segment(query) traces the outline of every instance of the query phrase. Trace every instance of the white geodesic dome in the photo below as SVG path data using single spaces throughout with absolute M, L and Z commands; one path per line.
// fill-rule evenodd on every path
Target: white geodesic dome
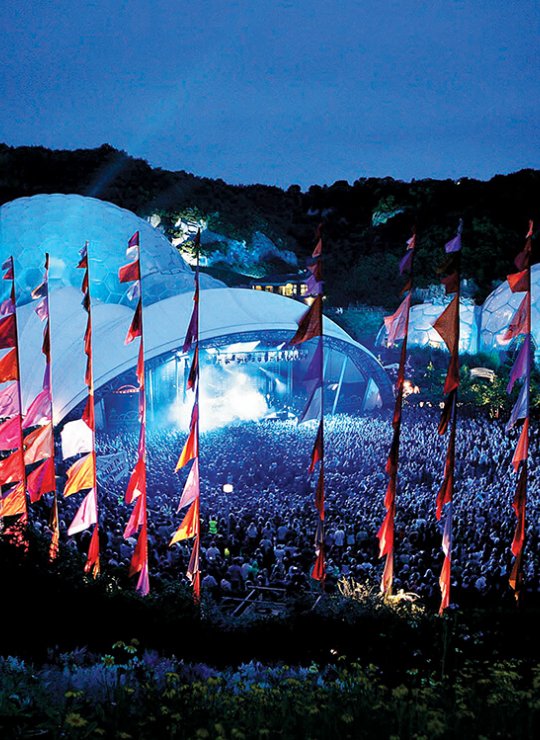
M 524 293 L 512 293 L 506 280 L 488 296 L 482 307 L 480 337 L 480 347 L 481 351 L 506 350 L 510 344 L 502 339 L 514 314 L 525 295 Z M 532 300 L 532 310 L 531 314 L 533 335 L 536 346 L 539 346 L 540 336 L 540 307 L 537 299 L 540 294 L 540 264 L 532 266 L 531 280 Z
M 0 256 L 3 262 L 9 256 L 14 256 L 17 280 L 18 304 L 29 300 L 31 290 L 39 284 L 42 278 L 45 252 L 50 254 L 50 284 L 52 289 L 68 286 L 80 287 L 81 271 L 76 269 L 80 250 L 88 240 L 93 297 L 107 303 L 124 303 L 129 286 L 119 283 L 117 275 L 118 269 L 126 261 L 125 252 L 128 240 L 136 231 L 140 231 L 141 259 L 146 304 L 150 304 L 168 297 L 193 289 L 193 272 L 162 233 L 133 213 L 108 202 L 75 194 L 53 194 L 19 198 L 0 207 Z M 221 283 L 203 275 L 203 287 L 219 287 Z

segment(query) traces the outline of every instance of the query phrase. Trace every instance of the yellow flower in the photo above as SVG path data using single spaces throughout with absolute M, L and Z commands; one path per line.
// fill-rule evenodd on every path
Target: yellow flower
M 76 713 L 69 713 L 66 717 L 65 721 L 66 725 L 73 727 L 82 727 L 87 724 L 87 720 L 83 718 L 80 714 Z

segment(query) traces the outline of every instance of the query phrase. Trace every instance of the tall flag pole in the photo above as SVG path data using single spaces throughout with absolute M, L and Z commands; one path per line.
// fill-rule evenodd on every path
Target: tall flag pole
M 96 464 L 94 394 L 92 348 L 92 322 L 88 242 L 79 252 L 81 258 L 76 268 L 84 270 L 81 288 L 83 295 L 82 305 L 87 314 L 87 320 L 84 337 L 84 350 L 86 357 L 85 383 L 88 388 L 88 395 L 82 419 L 66 423 L 61 434 L 63 455 L 65 459 L 84 453 L 84 457 L 79 458 L 68 470 L 68 478 L 64 492 L 65 496 L 89 489 L 74 517 L 68 529 L 68 535 L 72 536 L 93 527 L 87 558 L 84 568 L 85 573 L 91 572 L 94 577 L 98 576 L 100 568 L 97 477 Z
M 533 223 L 530 220 L 524 248 L 516 257 L 515 262 L 518 272 L 507 276 L 511 291 L 525 294 L 503 338 L 506 342 L 520 335 L 524 338 L 511 371 L 507 392 L 511 393 L 516 381 L 522 381 L 521 389 L 506 426 L 507 432 L 523 419 L 523 424 L 517 446 L 513 456 L 512 462 L 517 478 L 516 489 L 512 506 L 517 520 L 511 549 L 514 560 L 509 579 L 509 583 L 514 592 L 517 601 L 519 601 L 523 579 L 523 570 L 522 565 L 525 536 L 528 471 L 530 395 L 533 342 L 531 328 L 531 263 Z
M 414 256 L 416 245 L 416 234 L 414 233 L 407 242 L 407 250 L 399 265 L 400 274 L 409 274 L 406 281 L 401 294 L 408 293 L 397 310 L 393 315 L 385 318 L 385 323 L 388 333 L 387 346 L 391 347 L 397 340 L 403 340 L 401 350 L 396 389 L 396 397 L 392 422 L 393 430 L 393 437 L 386 465 L 386 473 L 390 476 L 384 500 L 386 515 L 377 534 L 379 541 L 379 558 L 386 557 L 381 582 L 381 594 L 391 595 L 392 591 L 394 568 L 394 548 L 395 514 L 398 473 L 399 452 L 403 397 L 411 301 L 412 293 Z
M 199 229 L 195 238 L 196 266 L 195 275 L 194 304 L 183 347 L 183 353 L 193 352 L 190 371 L 186 387 L 194 392 L 194 402 L 191 417 L 189 434 L 181 453 L 175 469 L 176 473 L 191 461 L 193 462 L 184 487 L 177 511 L 181 511 L 186 506 L 190 506 L 182 522 L 170 541 L 169 546 L 186 539 L 194 538 L 192 551 L 186 575 L 192 584 L 195 602 L 200 602 L 200 535 L 201 531 L 200 516 L 199 436 L 199 335 L 200 277 L 199 273 L 200 233 Z
M 297 345 L 314 338 L 318 339 L 316 348 L 305 377 L 308 393 L 308 400 L 304 410 L 299 418 L 298 423 L 318 418 L 318 427 L 308 472 L 311 477 L 317 464 L 320 463 L 319 472 L 315 492 L 314 503 L 318 518 L 315 536 L 315 562 L 310 576 L 324 587 L 326 576 L 326 566 L 324 546 L 325 495 L 324 478 L 324 343 L 322 306 L 323 302 L 324 286 L 322 278 L 322 225 L 318 226 L 316 237 L 317 241 L 308 268 L 311 274 L 307 281 L 307 294 L 313 296 L 314 300 L 298 322 L 298 329 L 288 344 Z
M 441 270 L 445 275 L 442 280 L 447 295 L 454 295 L 446 308 L 432 325 L 443 339 L 450 353 L 450 359 L 444 386 L 445 399 L 438 431 L 442 436 L 450 427 L 450 433 L 445 462 L 444 477 L 436 499 L 436 517 L 438 521 L 443 520 L 442 548 L 444 559 L 439 581 L 441 592 L 441 602 L 439 612 L 441 616 L 450 603 L 452 540 L 452 505 L 454 489 L 455 455 L 455 446 L 457 423 L 457 404 L 459 383 L 460 297 L 461 237 L 463 224 L 460 220 L 456 236 L 445 245 L 445 251 L 448 256 Z
M 0 496 L 0 517 L 19 516 L 21 523 L 26 524 L 28 519 L 28 513 L 26 497 L 26 473 L 24 463 L 24 449 L 22 419 L 22 400 L 20 380 L 20 367 L 16 304 L 15 272 L 13 257 L 9 257 L 2 265 L 3 279 L 12 281 L 8 299 L 0 303 L 0 349 L 2 353 L 0 360 L 0 384 L 10 383 L 0 391 L 0 415 L 4 420 L 0 426 L 0 451 L 11 453 L 0 461 L 0 488 L 8 487 L 7 494 Z
M 126 255 L 131 261 L 119 269 L 119 281 L 125 283 L 133 283 L 128 292 L 128 299 L 138 301 L 124 344 L 128 344 L 138 337 L 140 341 L 136 373 L 139 389 L 139 413 L 140 431 L 137 462 L 131 474 L 125 496 L 126 503 L 134 505 L 123 535 L 126 540 L 138 533 L 138 540 L 130 562 L 129 576 L 139 574 L 136 588 L 141 595 L 147 595 L 149 590 L 147 512 L 146 459 L 146 412 L 143 315 L 142 273 L 141 268 L 139 231 L 129 239 Z

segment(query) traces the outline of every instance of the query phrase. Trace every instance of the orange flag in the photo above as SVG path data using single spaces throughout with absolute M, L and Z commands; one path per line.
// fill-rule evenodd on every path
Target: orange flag
M 524 292 L 529 290 L 529 270 L 525 269 L 517 273 L 511 274 L 507 276 L 507 280 L 510 286 L 512 292 Z
M 95 487 L 94 463 L 94 453 L 92 452 L 78 460 L 67 470 L 67 479 L 64 490 L 64 496 L 66 497 L 70 495 L 86 489 L 90 489 Z
M 3 499 L 2 502 L 1 514 L 3 517 L 14 516 L 26 513 L 26 503 L 23 483 L 18 483 L 15 487 L 11 489 Z
M 142 528 L 130 563 L 129 576 L 131 576 L 143 570 L 144 567 L 147 566 L 148 554 L 148 545 L 146 524 L 144 524 Z
M 0 383 L 18 379 L 17 353 L 17 349 L 12 349 L 0 359 Z
M 518 472 L 520 463 L 526 461 L 528 456 L 528 435 L 529 421 L 527 416 L 524 422 L 518 443 L 512 460 L 512 464 L 516 473 Z
M 60 534 L 59 523 L 58 504 L 57 497 L 55 494 L 50 516 L 49 525 L 52 531 L 52 536 L 49 548 L 49 560 L 54 561 L 58 555 L 59 547 L 59 540 Z
M 197 536 L 199 533 L 199 498 L 196 498 L 190 507 L 180 526 L 173 536 L 169 544 L 171 546 L 180 541 Z
M 315 337 L 322 336 L 322 296 L 320 295 L 315 298 L 312 304 L 302 317 L 298 323 L 298 329 L 293 337 L 290 341 L 291 345 L 299 344 Z
M 125 496 L 125 503 L 130 504 L 138 497 L 146 491 L 146 468 L 144 460 L 140 457 L 135 466 L 131 474 Z
M 88 552 L 87 560 L 84 567 L 84 573 L 92 572 L 94 579 L 99 574 L 100 570 L 99 545 L 99 538 L 98 525 L 96 524 L 93 531 Z
M 198 446 L 197 423 L 198 413 L 193 413 L 189 436 L 185 443 L 175 469 L 176 472 L 186 465 L 191 460 L 198 456 Z

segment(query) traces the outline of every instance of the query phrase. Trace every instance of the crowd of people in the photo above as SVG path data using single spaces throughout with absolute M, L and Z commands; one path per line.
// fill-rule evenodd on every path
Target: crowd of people
M 320 587 L 309 576 L 315 558 L 314 541 L 316 514 L 313 501 L 316 475 L 308 479 L 307 470 L 316 431 L 316 422 L 297 425 L 295 421 L 276 420 L 236 424 L 202 434 L 200 452 L 202 541 L 201 563 L 202 587 L 217 597 L 244 594 L 252 585 L 279 588 L 290 594 Z M 510 464 L 516 433 L 507 434 L 501 421 L 462 414 L 458 424 L 454 507 L 453 596 L 459 603 L 479 597 L 509 598 L 508 579 L 512 560 L 509 548 L 515 524 L 512 503 L 516 477 Z M 384 516 L 383 502 L 387 479 L 384 469 L 391 438 L 391 423 L 387 413 L 363 418 L 342 414 L 325 418 L 325 446 L 327 587 L 331 590 L 342 576 L 377 588 L 382 570 L 376 534 Z M 434 410 L 406 407 L 402 427 L 396 519 L 395 587 L 432 599 L 438 598 L 438 577 L 442 561 L 440 525 L 435 518 L 435 498 L 442 479 L 447 440 L 437 434 L 438 415 Z M 186 511 L 176 512 L 187 470 L 173 473 L 186 434 L 175 430 L 150 429 L 147 437 L 150 577 L 184 579 L 192 541 L 168 546 Z M 123 531 L 131 509 L 122 502 L 131 465 L 136 458 L 137 431 L 97 434 L 100 517 L 104 568 L 128 568 L 136 539 L 123 540 Z M 534 425 L 532 429 L 527 541 L 524 569 L 527 590 L 540 591 L 540 560 L 538 546 L 540 515 L 536 483 L 539 439 Z M 59 501 L 63 546 L 87 552 L 89 531 L 68 539 L 64 534 L 81 497 Z M 121 453 L 127 464 L 124 473 L 114 476 L 100 475 L 100 460 Z M 45 530 L 47 526 L 35 516 L 37 526 Z

